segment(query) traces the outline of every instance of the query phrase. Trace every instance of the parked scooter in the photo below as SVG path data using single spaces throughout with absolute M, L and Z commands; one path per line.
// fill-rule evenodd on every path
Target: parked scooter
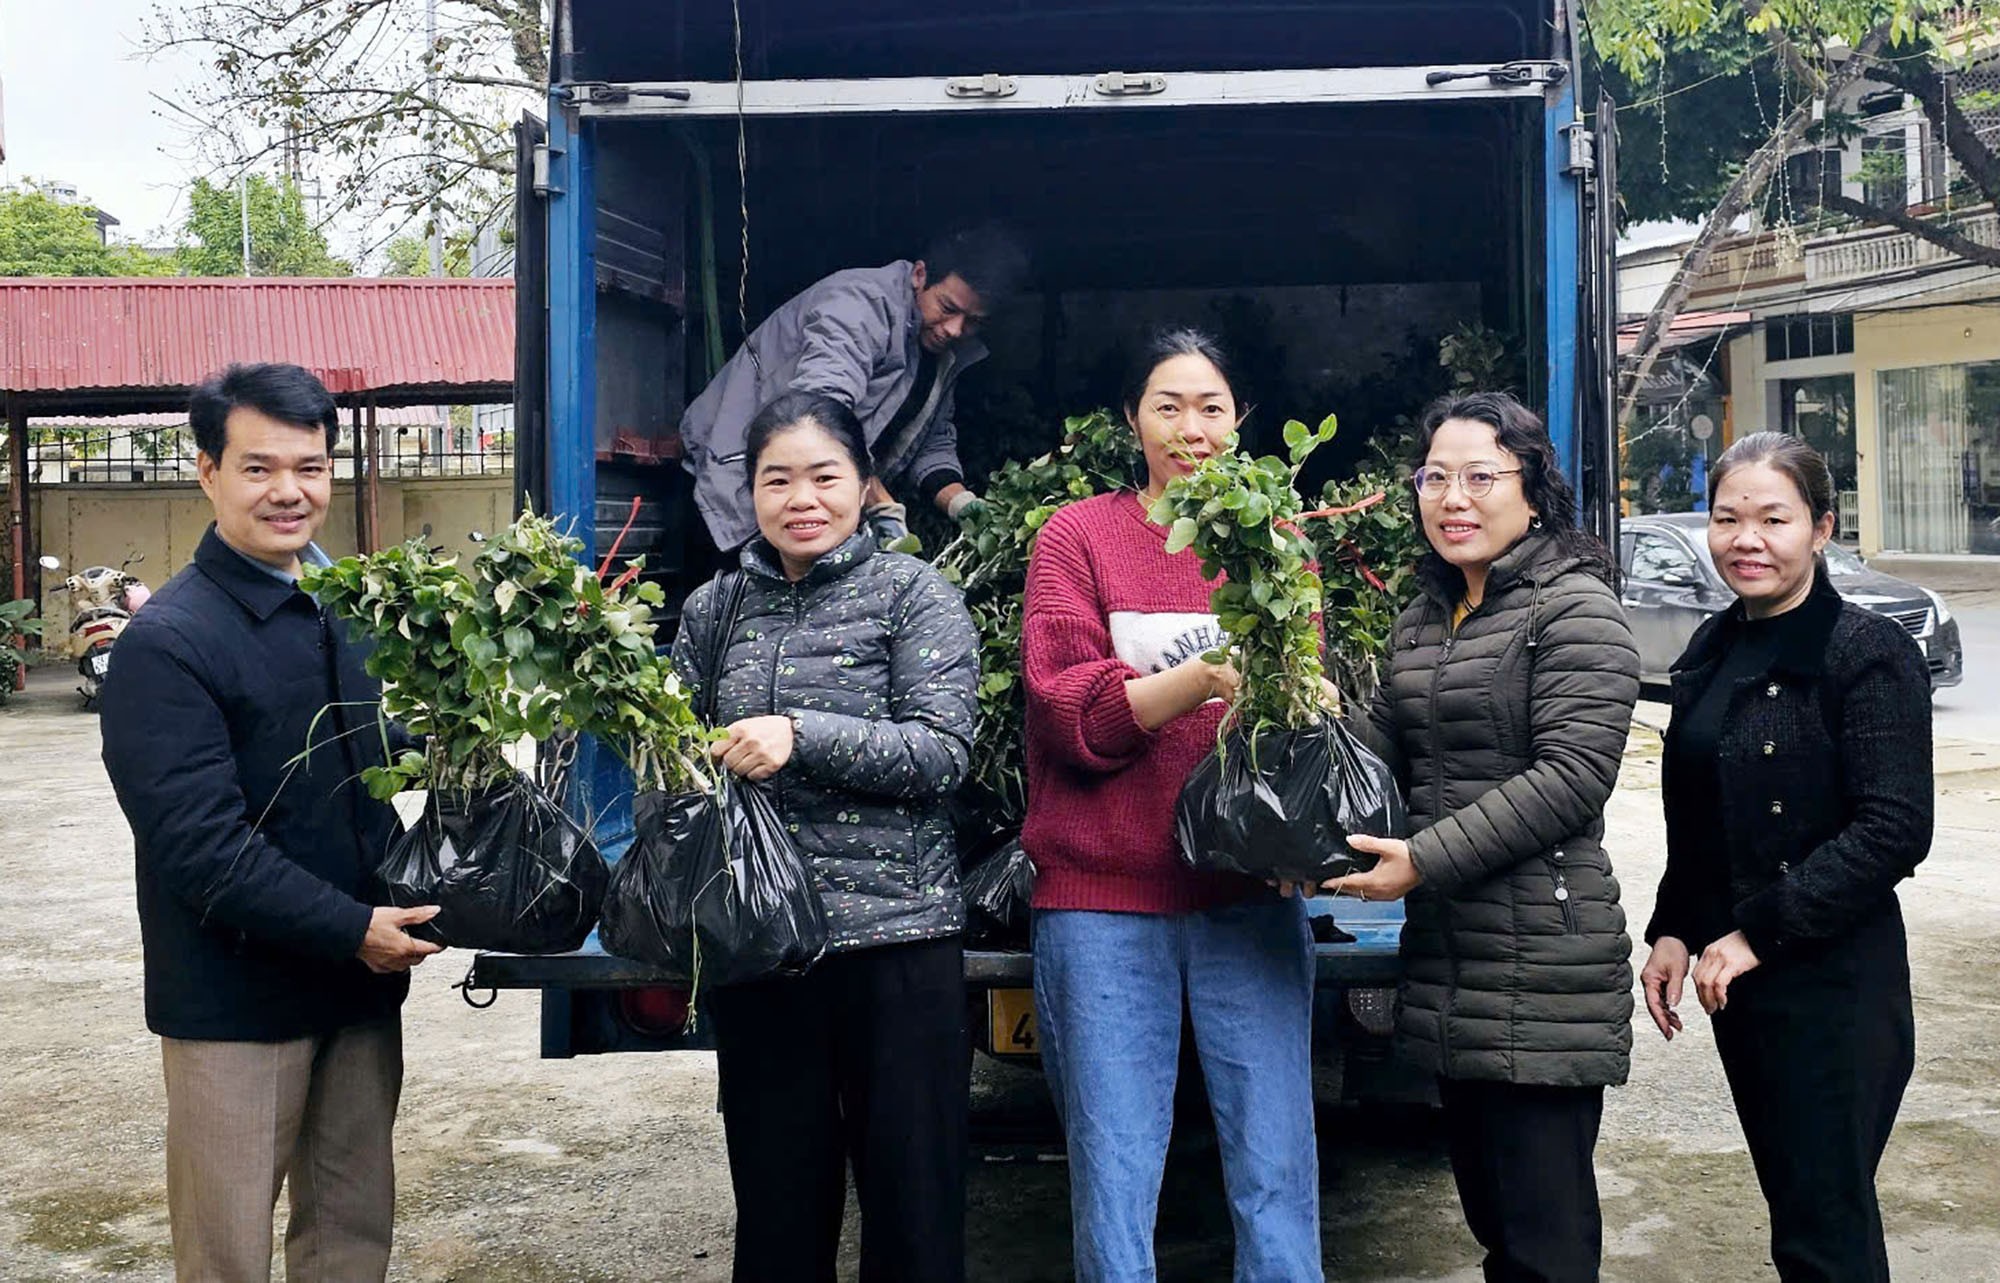
M 71 654 L 76 658 L 82 685 L 78 687 L 86 709 L 94 709 L 103 680 L 109 670 L 112 648 L 133 615 L 150 597 L 150 589 L 127 569 L 145 559 L 143 553 L 133 553 L 117 569 L 95 565 L 65 579 L 72 612 L 69 629 Z M 44 555 L 39 562 L 46 571 L 62 568 L 58 558 Z

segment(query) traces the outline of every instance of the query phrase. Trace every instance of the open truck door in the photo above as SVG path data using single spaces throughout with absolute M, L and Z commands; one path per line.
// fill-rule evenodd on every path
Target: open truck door
M 546 163 L 547 126 L 541 118 L 525 111 L 515 126 L 516 189 L 514 198 L 516 318 L 513 455 L 515 479 L 515 515 L 530 510 L 543 514 L 549 510 L 547 457 L 548 357 L 546 174 L 536 168 Z
M 1579 454 L 1581 518 L 1585 528 L 1616 550 L 1619 540 L 1620 489 L 1617 394 L 1618 380 L 1617 321 L 1617 130 L 1614 104 L 1608 96 L 1600 93 L 1589 135 L 1588 173 L 1584 175 L 1582 257 L 1584 345 L 1579 364 Z
M 515 221 L 516 245 L 515 511 L 586 513 L 594 526 L 605 503 L 578 508 L 583 485 L 597 486 L 597 442 L 589 436 L 587 458 L 579 448 L 580 434 L 556 431 L 556 406 L 572 413 L 578 394 L 575 372 L 577 302 L 572 290 L 553 308 L 551 285 L 568 281 L 580 222 L 592 227 L 601 211 L 578 212 L 564 184 L 578 182 L 571 131 L 555 146 L 543 119 L 525 111 L 515 127 L 516 163 Z M 693 999 L 685 987 L 665 982 L 652 968 L 604 954 L 594 934 L 580 951 L 548 957 L 479 953 L 466 983 L 467 996 L 504 989 L 541 991 L 541 1053 L 546 1057 L 629 1050 L 665 1050 L 709 1045 L 704 1032 L 685 1033 Z M 610 756 L 588 742 L 578 745 L 569 807 L 591 830 L 607 858 L 616 859 L 632 841 L 629 780 Z M 658 552 L 665 520 L 657 496 L 636 521 L 641 551 Z M 551 205 L 557 207 L 567 254 L 551 255 Z M 667 285 L 656 269 L 651 294 L 664 307 Z M 568 382 L 559 392 L 551 380 L 552 365 Z

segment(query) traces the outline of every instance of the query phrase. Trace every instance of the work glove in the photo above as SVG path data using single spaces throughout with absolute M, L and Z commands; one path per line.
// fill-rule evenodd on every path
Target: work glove
M 921 542 L 909 532 L 907 524 L 907 510 L 903 504 L 892 502 L 863 507 L 863 520 L 881 550 L 914 553 L 921 551 Z
M 947 515 L 962 525 L 976 525 L 989 510 L 989 506 L 983 498 L 976 493 L 966 490 L 953 497 L 947 506 Z

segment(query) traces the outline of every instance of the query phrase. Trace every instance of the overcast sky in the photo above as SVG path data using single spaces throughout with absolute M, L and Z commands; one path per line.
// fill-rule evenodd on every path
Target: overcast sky
M 151 11 L 151 0 L 0 0 L 0 93 L 4 93 L 6 160 L 0 176 L 8 185 L 23 178 L 68 181 L 122 223 L 115 233 L 156 244 L 171 240 L 184 212 L 183 191 L 193 176 L 187 163 L 171 154 L 186 146 L 152 93 L 170 98 L 197 73 L 191 59 L 149 62 L 137 56 L 143 22 Z

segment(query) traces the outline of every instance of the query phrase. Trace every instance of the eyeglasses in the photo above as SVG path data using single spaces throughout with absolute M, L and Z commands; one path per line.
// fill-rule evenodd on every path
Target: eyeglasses
M 1445 495 L 1452 481 L 1456 479 L 1464 493 L 1469 499 L 1481 499 L 1490 494 L 1498 478 L 1521 473 L 1523 469 L 1498 469 L 1482 465 L 1473 465 L 1456 471 L 1427 466 L 1418 469 L 1412 476 L 1412 485 L 1420 497 L 1430 500 L 1440 499 Z

